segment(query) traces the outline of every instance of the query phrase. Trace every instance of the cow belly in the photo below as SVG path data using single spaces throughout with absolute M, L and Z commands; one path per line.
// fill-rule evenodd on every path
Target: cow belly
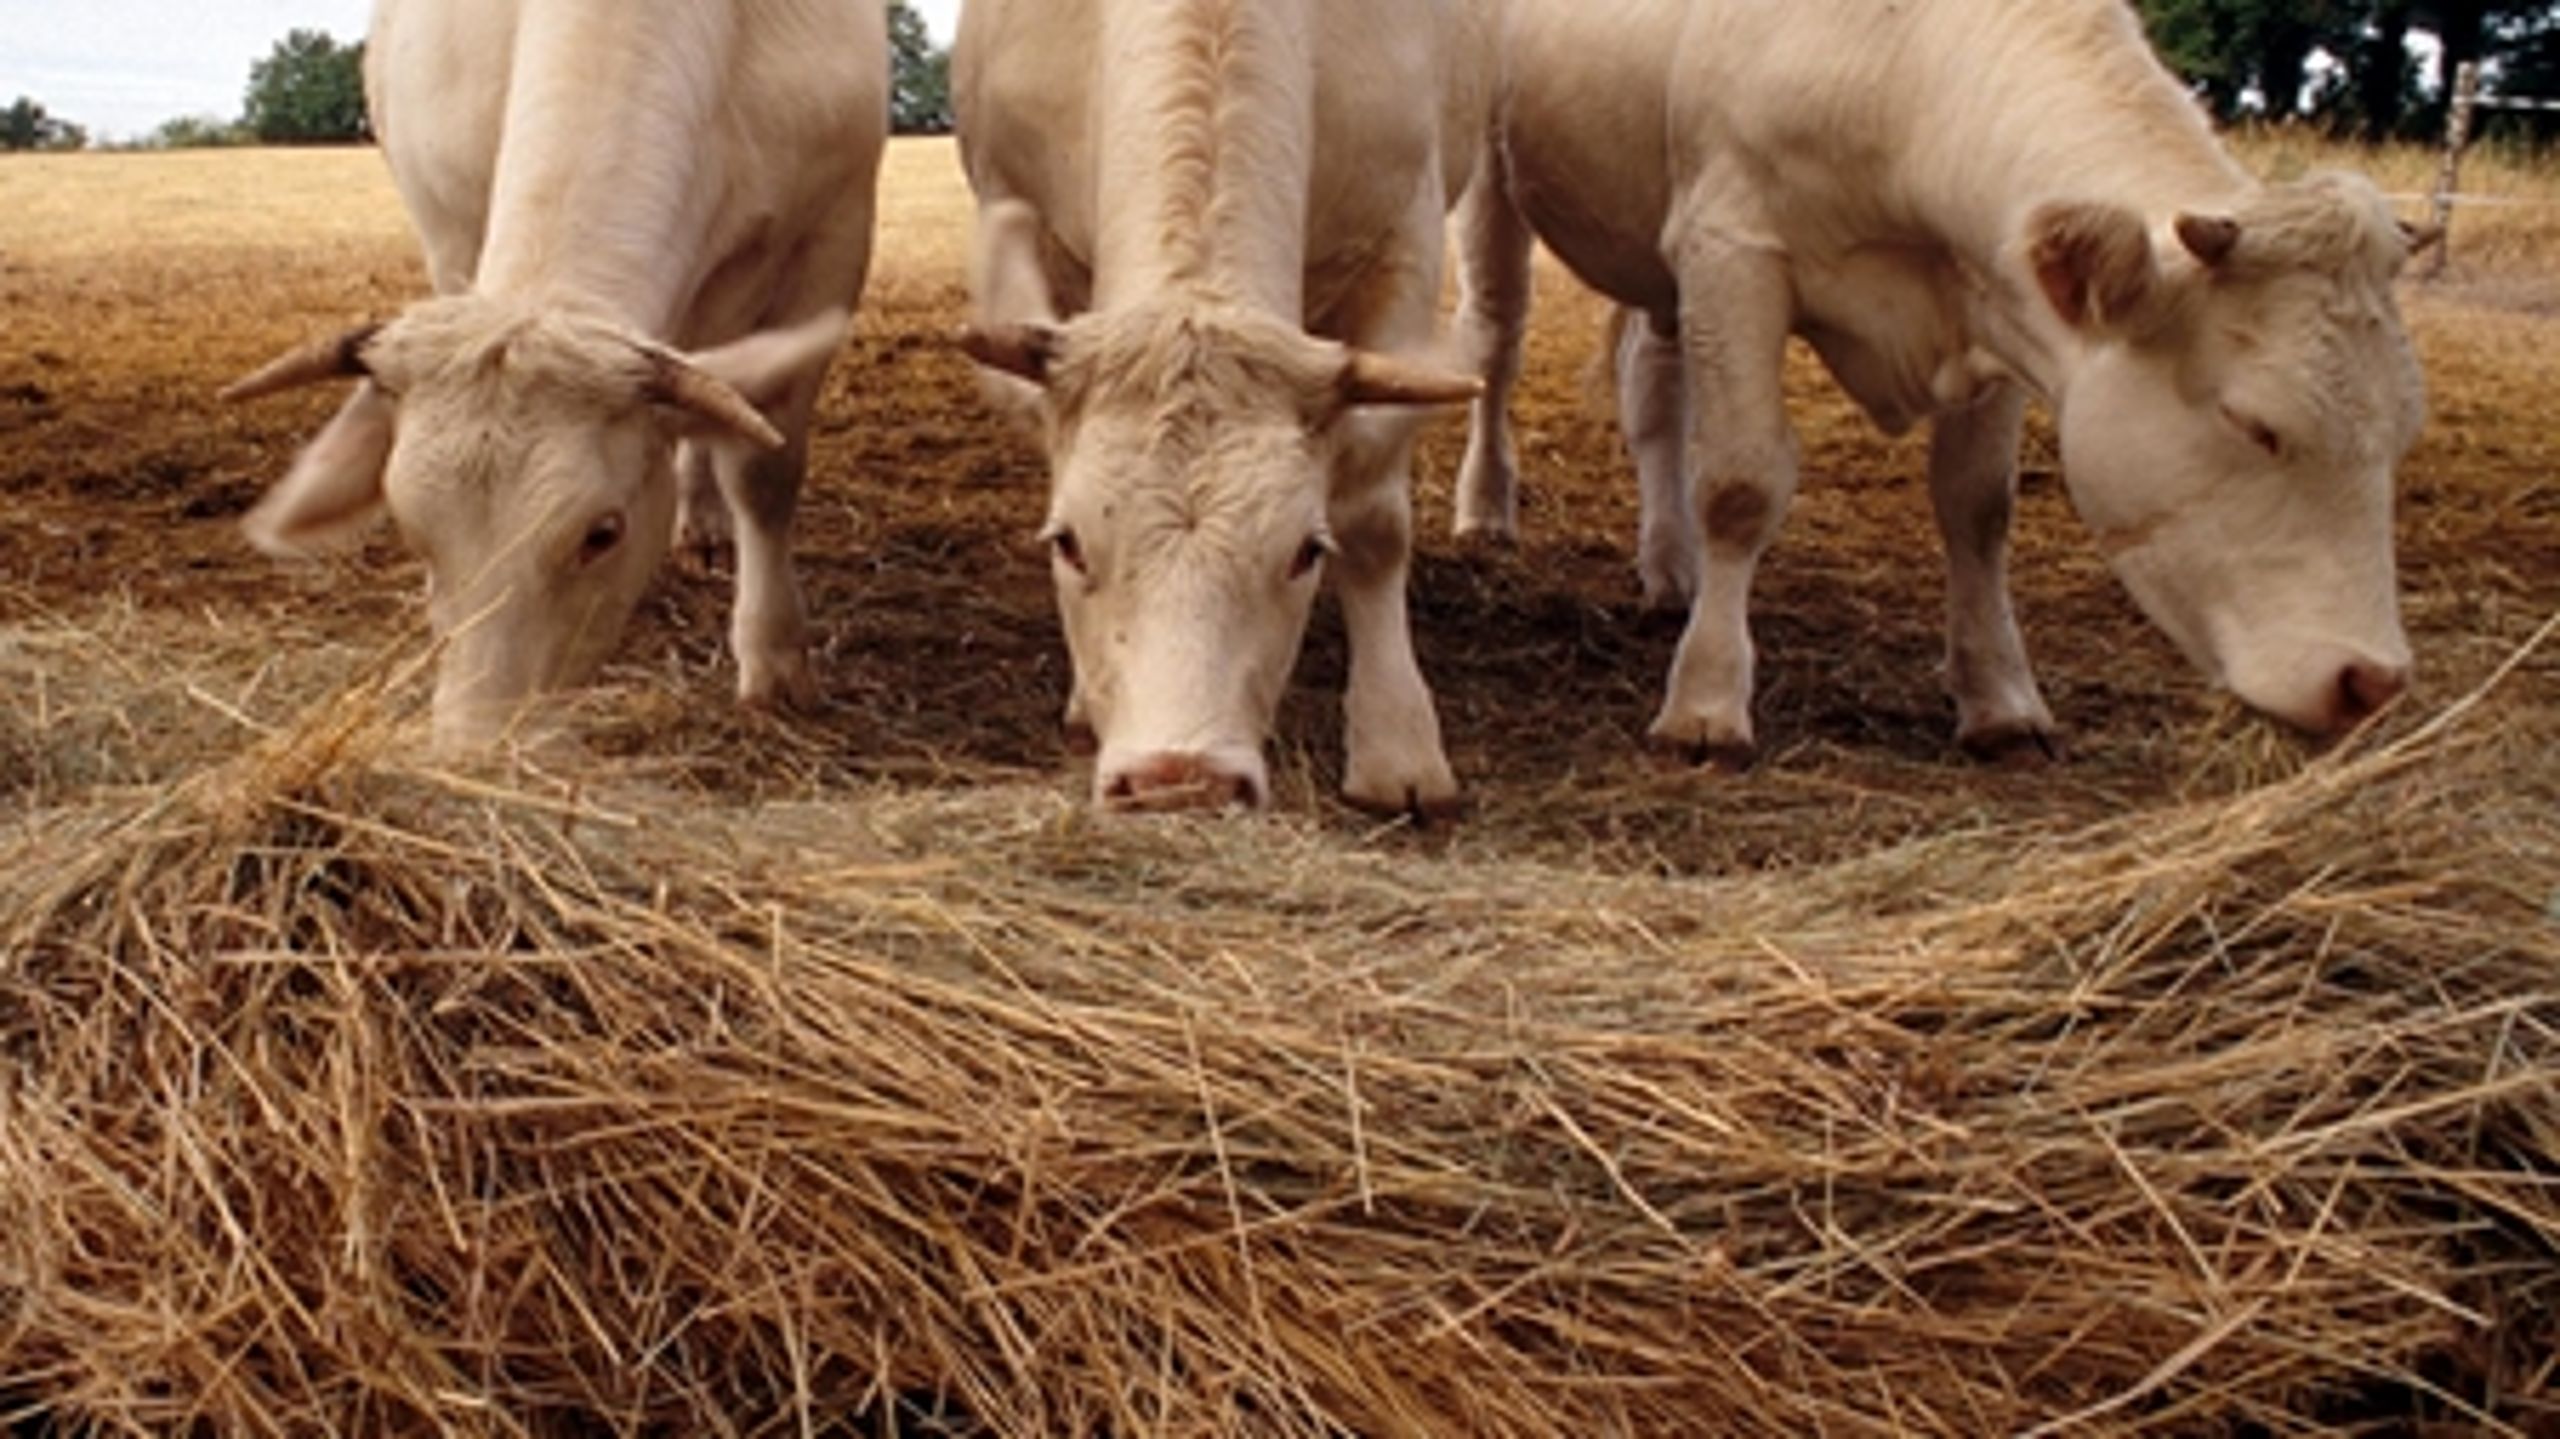
M 1841 386 L 1886 431 L 1899 434 L 1955 397 L 1945 392 L 1963 370 L 1968 349 L 1959 279 L 1945 256 L 1931 250 L 1881 246 L 1862 248 L 1835 262 L 1795 264 L 1799 309 L 1797 330 L 1816 350 Z
M 1620 303 L 1662 315 L 1676 312 L 1678 301 L 1677 281 L 1655 242 L 1661 221 L 1603 214 L 1580 202 L 1588 198 L 1564 187 L 1549 188 L 1515 180 L 1517 202 L 1542 242 L 1582 283 Z

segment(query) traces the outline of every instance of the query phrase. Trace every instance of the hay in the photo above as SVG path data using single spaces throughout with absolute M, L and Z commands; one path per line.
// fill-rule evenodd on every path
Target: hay
M 775 1432 L 786 1428 L 1007 1434 L 2319 1432 L 2374 1414 L 2545 1433 L 2560 1410 L 2560 842 L 2550 716 L 2496 687 L 2394 740 L 2323 759 L 2268 787 L 2060 838 L 1974 833 L 1763 880 L 1675 881 L 1402 854 L 1301 821 L 1100 823 L 1052 789 L 851 793 L 826 802 L 715 809 L 618 772 L 450 774 L 408 760 L 386 678 L 179 782 L 35 813 L 0 853 L 0 1412 L 147 1431 Z

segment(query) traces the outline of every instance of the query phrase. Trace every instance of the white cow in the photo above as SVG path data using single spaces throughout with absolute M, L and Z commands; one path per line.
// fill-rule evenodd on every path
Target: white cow
M 245 522 L 250 539 L 270 552 L 298 554 L 348 539 L 385 508 L 428 567 L 431 621 L 444 642 L 432 711 L 439 745 L 462 748 L 492 740 L 532 694 L 582 682 L 603 659 L 668 548 L 679 499 L 670 439 L 697 446 L 735 522 L 739 578 L 732 633 L 742 701 L 759 704 L 810 698 L 803 606 L 786 553 L 814 400 L 866 276 L 886 115 L 886 26 L 881 0 L 377 0 L 365 68 L 373 120 L 439 294 L 393 319 L 284 357 L 231 390 L 247 396 L 345 375 L 360 386 Z
M 2391 292 L 2411 243 L 2368 183 L 2340 174 L 2262 185 L 2237 167 L 2151 52 L 2123 0 L 1517 0 L 1500 118 L 1502 184 L 1484 186 L 1467 207 L 1468 315 L 1492 354 L 1460 487 L 1459 529 L 1509 534 L 1515 476 L 1502 406 L 1516 375 L 1531 230 L 1584 280 L 1639 314 L 1616 353 L 1623 421 L 1646 490 L 1643 577 L 1655 597 L 1693 596 L 1655 741 L 1700 757 L 1746 757 L 1753 743 L 1747 588 L 1796 488 L 1797 452 L 1779 391 L 1788 334 L 1805 335 L 1846 389 L 1888 430 L 1932 418 L 1931 490 L 1950 561 L 1949 672 L 1962 743 L 1977 752 L 2048 743 L 2053 728 L 2009 607 L 2005 570 L 2021 412 L 2030 393 L 2056 408 L 2070 498 L 2139 605 L 2207 675 L 2259 709 L 2313 732 L 2347 727 L 2402 690 L 2410 667 L 2393 578 L 2392 473 L 2422 422 L 2421 382 Z
M 965 164 L 980 207 L 971 354 L 1038 387 L 1054 481 L 1046 528 L 1075 680 L 1067 721 L 1098 739 L 1096 799 L 1119 808 L 1262 802 L 1268 789 L 1262 747 L 1300 644 L 1321 572 L 1334 571 L 1351 646 L 1344 793 L 1364 807 L 1431 812 L 1456 801 L 1431 698 L 1411 652 L 1404 593 L 1410 546 L 1409 462 L 1419 405 L 1468 399 L 1477 384 L 1412 360 L 1432 339 L 1448 203 L 1467 186 L 1482 142 L 1493 75 L 1489 5 L 1427 0 L 970 0 L 953 51 L 954 96 Z

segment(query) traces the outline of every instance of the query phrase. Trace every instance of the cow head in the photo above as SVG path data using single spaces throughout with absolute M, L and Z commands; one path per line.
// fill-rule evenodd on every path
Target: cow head
M 669 436 L 683 432 L 776 448 L 783 438 L 755 407 L 833 352 L 844 316 L 687 358 L 596 319 L 464 296 L 420 303 L 395 320 L 291 353 L 225 391 L 241 399 L 335 377 L 357 378 L 360 386 L 243 523 L 251 542 L 276 555 L 308 554 L 349 540 L 386 509 L 428 573 L 430 619 L 442 643 L 432 720 L 439 749 L 462 750 L 494 740 L 533 695 L 582 682 L 600 665 L 668 547 L 675 496 Z
M 2104 205 L 2050 206 L 2032 219 L 2028 254 L 2046 299 L 2086 343 L 2056 400 L 2068 493 L 2137 603 L 2206 674 L 2255 708 L 2313 733 L 2333 733 L 2359 721 L 2406 686 L 2411 657 L 2399 616 L 2393 549 L 2393 475 L 2424 417 L 2421 379 L 2391 289 L 2415 243 L 2364 180 L 2334 174 L 2265 188 L 2230 214 L 2182 214 L 2167 234 L 2155 235 L 2136 212 Z
M 1053 474 L 1044 541 L 1049 551 L 1076 686 L 1069 715 L 1097 740 L 1096 801 L 1115 809 L 1261 803 L 1268 794 L 1263 749 L 1334 543 L 1328 521 L 1329 480 L 1344 418 L 1354 406 L 1433 404 L 1472 396 L 1474 381 L 1426 372 L 1348 349 L 1242 307 L 1170 300 L 1068 322 L 971 329 L 962 342 L 974 358 L 1041 387 Z

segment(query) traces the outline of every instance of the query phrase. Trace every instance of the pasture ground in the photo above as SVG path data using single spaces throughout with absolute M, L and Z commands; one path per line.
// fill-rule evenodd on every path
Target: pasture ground
M 212 392 L 277 349 L 415 298 L 421 276 L 378 158 L 366 151 L 14 157 L 0 164 L 0 867 L 2 1138 L 0 1407 L 140 1422 L 469 1424 L 474 1401 L 549 1423 L 783 1422 L 813 1404 L 939 1393 L 1004 1433 L 1268 1429 L 1662 1430 L 1673 1401 L 1749 1421 L 1979 1433 L 2071 1416 L 2098 1428 L 2319 1428 L 2371 1405 L 2551 1433 L 2560 1306 L 2560 655 L 2539 640 L 2560 606 L 2560 212 L 2520 205 L 2464 215 L 2449 279 L 2404 292 L 2433 407 L 2401 488 L 2403 588 L 2420 689 L 2344 753 L 2318 757 L 2211 696 L 2110 580 L 2031 436 L 2015 563 L 2021 621 L 2071 754 L 2061 766 L 1983 768 L 1956 753 L 1938 684 L 1939 574 L 1917 440 L 1879 437 L 1799 354 L 1791 374 L 1807 483 L 1757 589 L 1763 760 L 1746 776 L 1668 770 L 1639 751 L 1677 630 L 1635 606 L 1632 484 L 1586 372 L 1601 308 L 1545 268 L 1523 394 L 1524 541 L 1476 553 L 1445 537 L 1458 421 L 1435 427 L 1421 463 L 1414 628 L 1472 816 L 1418 834 L 1335 803 L 1341 644 L 1322 615 L 1282 721 L 1275 816 L 1225 825 L 1096 823 L 1055 723 L 1064 692 L 1031 446 L 990 421 L 955 350 L 968 208 L 947 143 L 893 145 L 875 283 L 822 408 L 798 554 L 821 642 L 822 711 L 777 721 L 732 712 L 721 577 L 664 576 L 582 718 L 593 772 L 463 777 L 412 766 L 397 727 L 417 698 L 418 572 L 384 536 L 350 558 L 282 568 L 247 550 L 235 521 L 336 403 L 324 394 L 223 408 Z M 490 1138 L 548 1101 L 736 1153 L 852 1145 L 816 1196 L 852 1229 L 777 1225 L 750 1278 L 683 1233 L 687 1216 L 737 1241 L 766 1173 L 713 1202 L 555 1114 L 541 1141 L 599 1157 L 511 1175 Z M 433 1188 L 469 1174 L 498 1214 L 559 1213 L 428 1262 L 366 1223 L 468 1209 L 380 1193 L 367 1163 Z M 1981 1040 L 1934 1055 L 1928 1163 L 1868 1107 L 1867 1065 L 1921 1031 Z M 555 1313 L 408 1343 L 506 1253 Z M 447 1062 L 346 1066 L 372 1058 L 507 1051 L 472 1138 L 436 1131 Z M 2390 1272 L 2400 1311 L 2360 1331 L 2353 1274 L 2404 1243 L 2443 1267 Z M 200 1109 L 229 1072 L 309 1154 L 254 1160 L 260 1126 Z M 1410 1283 L 1386 1312 L 1358 1312 L 1355 1264 L 1291 1292 L 1328 1243 Z M 1702 1334 L 1758 1321 L 1807 1345 L 1735 1339 L 1729 1390 L 1685 1367 Z M 501 949 L 563 966 L 520 992 L 457 956 Z M 2086 1279 L 2071 1296 L 1963 1265 L 2003 1253 Z M 2560 186 L 2532 168 L 2474 165 L 2470 184 L 2549 204 Z M 2074 1143 L 2097 1156 L 2093 1175 L 1989 1194 Z M 806 988 L 736 970 L 759 946 L 816 958 Z M 676 978 L 728 994 L 770 1032 L 650 988 Z M 2080 1129 L 2028 1104 L 2067 1053 Z M 1935 1182 L 1979 1205 L 1962 1223 L 1890 1199 Z M 584 1274 L 552 1242 L 664 1246 Z M 2265 135 L 2248 152 L 2271 173 L 2335 157 Z M 1664 1117 L 1767 1139 L 1745 1163 Z M 1502 1230 L 1499 1263 L 1417 1252 Z M 755 1113 L 803 1080 L 844 1107 Z M 1822 1206 L 1863 1183 L 1887 1232 Z M 325 1002 L 269 985 L 311 953 Z M 2330 1123 L 2374 1153 L 2310 1166 Z M 310 1242 L 255 1275 L 249 1234 Z M 1313 1134 L 1358 1160 L 1310 1181 Z M 1343 1324 L 1376 1327 L 1361 1358 L 1323 1348 Z M 1754 1107 L 1780 1090 L 1823 1097 L 1782 1121 Z M 2382 156 L 2386 186 L 2415 189 L 2423 158 Z M 1010 1104 L 1053 1128 L 969 1130 Z M 552 1011 L 582 1014 L 599 1049 L 572 1050 Z M 452 954 L 433 984 L 382 956 Z M 1347 1093 L 1348 1133 L 1298 1120 Z M 162 985 L 215 1007 L 155 1019 Z M 2302 1072 L 2264 1085 L 2222 1052 Z M 2157 1103 L 2196 1125 L 2137 1136 Z M 1484 1082 L 1499 1116 L 1440 1090 Z M 695 1367 L 642 1376 L 648 1345 Z M 1382 1067 L 1364 1110 L 1353 1052 Z M 1656 1317 L 1641 1342 L 1601 1315 Z

